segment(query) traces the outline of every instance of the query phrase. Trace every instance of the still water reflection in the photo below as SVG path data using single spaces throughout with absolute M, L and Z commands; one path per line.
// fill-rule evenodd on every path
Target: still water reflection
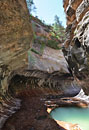
M 57 108 L 51 112 L 52 119 L 53 117 L 55 120 L 59 120 L 64 121 L 75 124 L 79 124 L 82 129 L 85 130 L 89 130 L 89 108 L 84 108 L 70 107 L 59 107 L 61 108 Z

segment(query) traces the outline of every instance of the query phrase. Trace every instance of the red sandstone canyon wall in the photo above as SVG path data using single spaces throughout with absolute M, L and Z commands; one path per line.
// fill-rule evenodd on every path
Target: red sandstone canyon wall
M 25 65 L 26 63 L 27 58 L 27 54 L 26 54 L 28 49 L 30 48 L 30 44 L 32 40 L 32 35 L 33 35 L 30 21 L 29 17 L 29 13 L 27 8 L 26 1 L 24 0 L 0 0 L 0 75 L 1 81 L 0 86 L 5 86 L 1 89 L 5 90 L 4 89 L 7 85 L 7 80 L 10 73 L 11 72 L 16 69 Z

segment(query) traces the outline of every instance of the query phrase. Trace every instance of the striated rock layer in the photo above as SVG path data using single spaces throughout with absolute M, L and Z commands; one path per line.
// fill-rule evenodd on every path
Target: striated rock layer
M 29 65 L 28 69 L 31 70 L 37 69 L 40 70 L 51 73 L 55 71 L 61 71 L 59 72 L 69 73 L 68 69 L 68 65 L 63 55 L 63 52 L 60 50 L 56 50 L 46 46 L 42 49 L 44 50 L 41 50 L 42 45 L 35 43 L 34 43 L 32 47 L 34 50 L 37 50 L 35 51 L 39 53 L 32 52 L 34 51 L 29 51 L 28 53 L 28 57 Z
M 63 52 L 64 50 L 64 54 L 69 64 L 70 68 L 74 71 L 75 71 L 75 73 L 84 69 L 85 68 L 89 68 L 89 60 L 88 62 L 89 56 L 89 0 L 63 0 L 64 4 L 64 9 L 66 14 L 67 22 L 67 27 L 66 31 L 67 37 L 64 45 Z
M 11 72 L 16 69 L 25 65 L 26 63 L 27 57 L 26 53 L 30 46 L 30 44 L 32 40 L 32 30 L 31 25 L 29 19 L 29 14 L 27 9 L 26 2 L 25 0 L 4 0 L 0 0 L 0 90 L 3 94 L 8 88 L 8 78 Z

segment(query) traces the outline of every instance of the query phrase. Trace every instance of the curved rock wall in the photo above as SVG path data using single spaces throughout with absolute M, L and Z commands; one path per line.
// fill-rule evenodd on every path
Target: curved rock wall
M 1 92 L 7 89 L 8 89 L 8 82 L 7 84 L 8 77 L 11 71 L 15 70 L 16 69 L 25 65 L 26 64 L 27 56 L 26 51 L 30 48 L 30 44 L 32 40 L 32 30 L 29 17 L 29 13 L 27 9 L 26 1 L 24 0 L 0 0 L 0 89 Z
M 86 67 L 87 67 L 88 63 L 88 60 L 87 60 L 89 53 L 89 0 L 63 0 L 65 13 L 66 13 L 67 23 L 67 28 L 66 30 L 67 38 L 64 45 L 64 54 L 68 62 L 71 69 L 75 71 L 79 71 Z M 71 61 L 68 60 L 70 59 Z M 70 54 L 70 58 L 69 56 Z M 75 66 L 77 67 L 74 67 Z
M 38 94 L 39 96 L 39 93 L 38 91 L 42 92 L 40 94 L 45 95 L 59 95 L 60 98 L 60 96 L 67 97 L 72 97 L 78 94 L 81 88 L 78 82 L 72 77 L 71 76 L 69 73 L 59 72 L 61 71 L 56 71 L 52 73 L 44 72 L 46 71 L 36 70 L 24 70 L 18 71 L 18 69 L 16 73 L 16 70 L 13 75 L 13 77 L 10 82 L 9 91 L 9 93 L 17 95 L 21 93 L 19 92 L 22 92 L 30 90 L 34 90 L 37 96 Z

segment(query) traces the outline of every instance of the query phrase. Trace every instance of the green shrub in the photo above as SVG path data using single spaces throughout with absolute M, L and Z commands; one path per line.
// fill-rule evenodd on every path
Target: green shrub
M 28 52 L 28 58 L 29 64 L 30 62 L 33 66 L 35 63 L 35 59 L 32 55 L 31 52 L 31 48 Z
M 41 56 L 43 52 L 46 45 L 43 41 L 41 44 L 40 50 Z
M 52 40 L 48 40 L 47 42 L 47 46 L 52 48 L 55 49 L 60 49 L 58 46 L 59 43 L 56 41 Z
M 37 54 L 40 54 L 38 51 L 33 48 L 31 48 L 31 51 Z

